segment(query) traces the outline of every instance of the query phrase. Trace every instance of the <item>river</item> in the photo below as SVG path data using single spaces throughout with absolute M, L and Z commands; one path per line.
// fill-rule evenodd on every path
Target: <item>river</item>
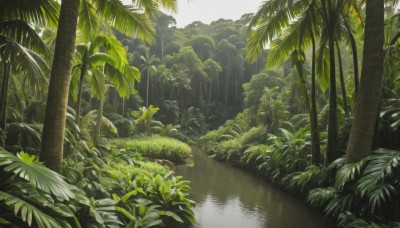
M 272 228 L 325 228 L 336 227 L 331 220 L 324 218 L 322 213 L 313 210 L 307 207 L 303 201 L 268 184 L 262 180 L 245 171 L 233 167 L 213 160 L 208 158 L 206 154 L 197 147 L 192 147 L 193 152 L 194 166 L 192 167 L 182 165 L 175 168 L 176 174 L 184 177 L 184 179 L 191 181 L 191 193 L 190 198 L 198 203 L 194 210 L 197 223 L 194 227 L 209 228 L 259 228 L 263 227 Z

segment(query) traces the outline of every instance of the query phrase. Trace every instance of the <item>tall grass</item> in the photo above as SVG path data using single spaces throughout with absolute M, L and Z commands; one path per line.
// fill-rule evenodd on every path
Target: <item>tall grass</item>
M 156 159 L 163 159 L 171 161 L 171 162 L 180 163 L 184 162 L 187 158 L 191 156 L 191 148 L 187 144 L 175 139 L 166 137 L 156 136 L 149 137 L 134 138 L 124 139 L 117 139 L 112 141 L 112 144 L 119 147 L 125 149 L 129 153 L 138 153 L 145 157 Z

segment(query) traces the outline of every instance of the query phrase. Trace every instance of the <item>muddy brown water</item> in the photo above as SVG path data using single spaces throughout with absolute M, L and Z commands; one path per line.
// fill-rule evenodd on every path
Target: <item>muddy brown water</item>
M 208 158 L 206 154 L 198 147 L 193 147 L 193 154 L 194 166 L 177 166 L 175 169 L 176 174 L 184 177 L 184 179 L 191 181 L 191 193 L 190 198 L 197 202 L 197 204 L 194 210 L 197 223 L 194 227 L 209 228 L 260 228 L 264 227 L 271 228 L 331 228 L 335 227 L 334 222 L 324 217 L 322 213 L 308 208 L 304 202 L 299 199 L 268 184 L 262 180 L 245 171 L 233 167 L 213 160 Z

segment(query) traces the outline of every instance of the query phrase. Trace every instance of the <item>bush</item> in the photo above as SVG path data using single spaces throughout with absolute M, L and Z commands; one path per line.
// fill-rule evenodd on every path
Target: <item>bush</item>
M 172 162 L 181 163 L 185 161 L 191 154 L 191 148 L 186 144 L 178 140 L 172 138 L 157 136 L 151 136 L 153 137 L 148 137 L 125 139 L 120 139 L 112 141 L 112 144 L 122 146 L 124 145 L 127 152 L 134 153 L 136 152 L 141 154 L 142 156 L 154 159 L 163 159 L 168 160 Z
M 141 175 L 136 177 L 132 184 L 133 190 L 123 195 L 113 194 L 113 198 L 117 203 L 117 209 L 125 218 L 126 223 L 124 227 L 149 227 L 153 226 L 162 227 L 190 227 L 190 225 L 195 223 L 193 208 L 195 206 L 195 202 L 187 198 L 190 191 L 189 182 L 181 180 L 180 176 L 176 177 L 172 175 L 172 171 L 162 176 L 160 175 Z
M 131 136 L 133 132 L 133 128 L 132 124 L 129 120 L 118 114 L 114 113 L 106 115 L 106 116 L 114 125 L 117 129 L 118 131 L 119 137 L 127 137 Z
M 260 144 L 265 142 L 266 138 L 266 129 L 264 126 L 260 126 L 258 127 L 254 127 L 249 130 L 241 135 L 239 140 L 242 145 L 253 144 Z
M 224 141 L 219 144 L 216 148 L 216 159 L 223 161 L 227 160 L 232 161 L 236 161 L 240 159 L 241 155 L 240 153 L 241 151 L 242 146 L 239 141 L 235 139 L 231 139 L 231 140 Z
M 146 173 L 153 175 L 158 175 L 156 174 L 164 175 L 169 171 L 167 168 L 159 164 L 152 162 L 143 161 L 139 161 L 136 165 L 129 165 L 118 163 L 113 163 L 108 166 L 105 168 L 110 175 L 118 179 L 121 179 L 127 176 L 130 178 Z

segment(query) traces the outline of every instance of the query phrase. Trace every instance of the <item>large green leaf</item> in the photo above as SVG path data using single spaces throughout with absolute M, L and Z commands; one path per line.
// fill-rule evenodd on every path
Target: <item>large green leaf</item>
M 0 16 L 1 20 L 10 20 L 19 19 L 39 25 L 44 26 L 52 25 L 56 25 L 58 21 L 59 7 L 59 1 L 51 0 L 37 0 L 33 1 L 19 0 L 0 0 Z
M 0 148 L 0 167 L 2 167 L 5 172 L 13 173 L 22 178 L 28 181 L 32 184 L 45 192 L 52 194 L 57 197 L 63 200 L 68 200 L 74 197 L 74 195 L 70 188 L 74 188 L 64 181 L 62 176 L 51 170 L 47 168 L 36 160 L 34 156 L 21 152 L 16 156 Z
M 80 3 L 79 15 L 78 26 L 84 37 L 86 41 L 92 41 L 95 36 L 98 32 L 100 27 L 99 24 L 96 13 L 96 10 L 90 2 L 85 0 L 81 0 Z
M 154 40 L 155 32 L 147 16 L 140 10 L 131 5 L 125 5 L 119 0 L 89 0 L 97 10 L 96 14 L 107 20 L 111 26 L 113 26 L 121 32 L 129 36 L 136 36 L 140 38 L 143 38 L 149 42 L 151 42 Z
M 6 192 L 0 191 L 0 202 L 4 202 L 5 205 L 9 206 L 14 208 L 14 212 L 16 216 L 20 216 L 23 222 L 27 223 L 30 227 L 33 225 L 34 220 L 39 228 L 68 227 L 72 227 L 66 222 L 58 223 L 61 221 L 56 221 L 52 216 L 47 214 L 43 212 L 35 206 L 25 201 Z
M 105 75 L 100 69 L 96 68 L 92 68 L 92 75 L 90 78 L 90 86 L 91 94 L 95 97 L 100 100 L 105 94 L 106 92 L 106 84 L 105 80 L 106 76 Z
M 51 57 L 51 52 L 49 48 L 44 43 L 39 35 L 26 21 L 20 20 L 8 20 L 6 21 L 0 21 L 0 34 L 5 36 L 13 40 L 23 46 L 31 49 L 37 52 L 42 54 L 48 58 Z

